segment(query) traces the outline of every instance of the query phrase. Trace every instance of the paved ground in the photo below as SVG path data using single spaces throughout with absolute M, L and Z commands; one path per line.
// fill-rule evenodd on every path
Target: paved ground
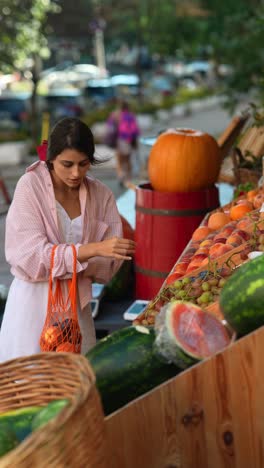
M 217 136 L 226 128 L 231 119 L 229 114 L 218 106 L 205 110 L 200 110 L 190 115 L 183 117 L 166 118 L 165 113 L 159 121 L 155 121 L 151 129 L 141 131 L 143 136 L 152 136 L 157 135 L 160 130 L 172 127 L 187 127 L 200 129 Z M 109 161 L 92 169 L 92 173 L 110 187 L 118 201 L 119 210 L 133 224 L 134 204 L 135 197 L 133 190 L 127 190 L 120 187 L 117 181 L 115 171 L 115 163 L 112 150 L 102 145 L 96 147 L 97 156 L 104 158 L 109 156 Z M 0 203 L 0 244 L 0 284 L 10 285 L 12 278 L 9 271 L 9 267 L 6 263 L 4 253 L 5 206 Z M 12 196 L 18 179 L 24 172 L 26 166 L 37 158 L 32 157 L 28 157 L 24 163 L 18 166 L 11 166 L 1 167 L 1 175 L 5 181 L 10 194 Z M 135 172 L 133 181 L 136 185 L 140 182 L 147 181 L 147 176 L 146 165 L 150 147 L 141 144 L 139 150 L 139 162 L 135 167 Z M 230 187 L 221 184 L 220 197 L 221 204 L 228 202 L 231 196 Z

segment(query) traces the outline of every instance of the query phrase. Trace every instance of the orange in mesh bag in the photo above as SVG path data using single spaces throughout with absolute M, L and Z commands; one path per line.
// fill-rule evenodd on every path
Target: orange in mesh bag
M 40 338 L 40 347 L 43 352 L 51 351 L 62 352 L 69 352 L 80 353 L 81 349 L 81 344 L 82 338 L 78 321 L 77 310 L 77 275 L 76 271 L 77 257 L 75 246 L 72 244 L 73 256 L 73 272 L 72 279 L 63 282 L 67 287 L 67 293 L 63 294 L 62 280 L 56 279 L 54 282 L 52 275 L 53 270 L 55 253 L 57 246 L 54 246 L 52 250 L 51 259 L 47 312 L 45 323 Z

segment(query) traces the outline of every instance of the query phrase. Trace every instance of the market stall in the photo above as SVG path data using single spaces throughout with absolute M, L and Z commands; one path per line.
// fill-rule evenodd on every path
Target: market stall
M 264 333 L 264 217 L 263 213 L 264 189 L 261 181 L 252 188 L 248 186 L 235 191 L 233 200 L 225 206 L 208 206 L 200 221 L 193 226 L 189 239 L 180 254 L 172 259 L 172 267 L 132 325 L 112 332 L 101 340 L 83 357 L 68 353 L 49 353 L 18 359 L 1 364 L 0 414 L 0 466 L 46 466 L 138 468 L 262 468 L 264 463 L 264 438 L 262 358 Z M 213 186 L 220 170 L 221 154 L 212 146 L 216 162 L 210 161 L 206 152 L 207 161 L 214 170 L 213 178 L 190 178 L 191 188 L 200 192 Z M 154 184 L 160 183 L 159 177 L 154 174 Z M 196 131 L 190 131 L 191 135 L 197 137 Z M 183 183 L 189 184 L 187 175 Z M 21 426 L 27 431 L 21 434 Z M 197 162 L 193 161 L 190 172 Z M 56 404 L 50 410 L 49 404 Z

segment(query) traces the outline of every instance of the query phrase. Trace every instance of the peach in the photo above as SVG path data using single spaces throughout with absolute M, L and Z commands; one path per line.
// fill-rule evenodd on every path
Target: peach
M 220 243 L 225 244 L 226 242 L 226 240 L 228 236 L 219 236 L 221 235 L 217 236 L 214 238 L 214 243 Z
M 199 241 L 204 240 L 207 236 L 207 235 L 211 233 L 211 229 L 207 226 L 198 226 L 200 227 L 196 228 L 192 235 L 192 240 L 195 241 Z
M 263 193 L 259 193 L 259 194 L 255 196 L 253 200 L 253 205 L 255 209 L 256 207 L 256 209 L 261 207 L 263 202 L 264 202 L 264 195 Z
M 201 259 L 202 261 L 203 259 L 208 257 L 208 253 L 199 253 L 195 254 L 191 262 L 189 263 L 201 263 Z
M 237 222 L 237 229 L 244 229 L 251 225 L 252 223 L 252 221 L 249 216 L 243 218 Z
M 251 236 L 250 235 L 247 231 L 240 229 L 235 229 L 232 234 L 233 235 L 237 235 L 244 239 L 245 241 L 249 240 Z
M 230 217 L 224 213 L 219 211 L 213 213 L 209 216 L 208 223 L 208 227 L 212 230 L 217 230 L 221 228 L 230 222 Z
M 240 235 L 234 234 L 232 234 L 227 238 L 226 243 L 228 245 L 232 245 L 234 247 L 241 245 L 244 241 L 244 240 Z
M 227 235 L 228 237 L 231 234 L 236 227 L 236 223 L 228 223 L 227 225 L 223 227 L 219 233 L 221 233 L 221 236 L 224 237 Z
M 183 274 L 186 270 L 190 262 L 181 262 L 177 264 L 176 264 L 174 268 L 173 269 L 174 272 L 183 272 Z
M 202 267 L 208 264 L 208 257 L 201 262 L 201 267 Z
M 253 207 L 253 203 L 250 201 L 245 199 L 241 199 L 237 201 L 236 205 L 243 205 L 248 206 L 252 211 Z
M 193 271 L 198 269 L 200 265 L 199 266 L 195 265 L 192 265 L 190 264 L 186 272 L 188 274 L 192 272 L 193 272 Z
M 209 255 L 211 259 L 214 259 L 228 252 L 233 249 L 233 246 L 229 244 L 215 243 L 217 244 L 212 245 L 209 251 Z
M 206 247 L 200 247 L 196 252 L 193 257 L 194 258 L 198 256 L 196 255 L 205 254 L 207 255 L 209 251 L 209 246 L 204 246 Z
M 213 243 L 213 239 L 207 239 L 205 240 L 200 243 L 200 247 L 211 246 Z

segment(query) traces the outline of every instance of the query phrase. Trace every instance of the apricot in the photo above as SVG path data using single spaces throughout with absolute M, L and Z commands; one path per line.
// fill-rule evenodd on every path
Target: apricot
M 220 229 L 228 223 L 230 222 L 230 217 L 224 213 L 222 212 L 216 212 L 211 214 L 208 220 L 208 227 L 213 230 L 217 230 Z

